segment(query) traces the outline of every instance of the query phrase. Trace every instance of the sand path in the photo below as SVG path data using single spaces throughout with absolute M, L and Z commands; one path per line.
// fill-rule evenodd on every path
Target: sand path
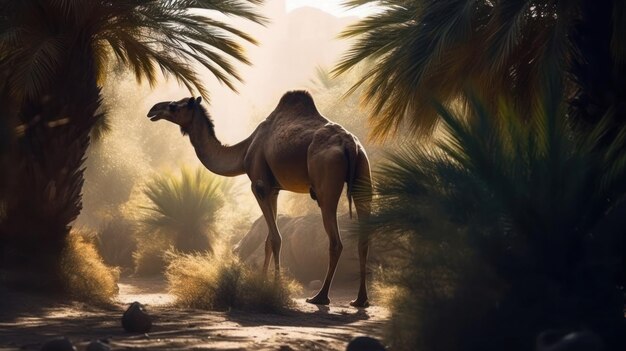
M 114 306 L 106 308 L 89 306 L 83 303 L 51 303 L 36 297 L 15 296 L 4 301 L 4 306 L 0 306 L 0 350 L 38 350 L 46 340 L 59 336 L 67 336 L 82 351 L 91 339 L 106 339 L 114 350 L 140 349 L 165 350 L 344 350 L 348 341 L 355 336 L 364 335 L 379 337 L 388 314 L 384 308 L 376 306 L 365 309 L 356 309 L 347 305 L 354 291 L 335 289 L 331 293 L 332 303 L 330 307 L 318 307 L 304 303 L 304 296 L 297 298 L 295 310 L 280 315 L 253 313 L 239 311 L 223 312 L 211 312 L 199 310 L 189 310 L 172 307 L 173 297 L 167 293 L 164 283 L 159 279 L 126 278 L 119 281 L 120 292 Z M 129 302 L 138 301 L 146 305 L 148 310 L 155 318 L 153 330 L 147 334 L 128 334 L 121 329 L 120 317 Z

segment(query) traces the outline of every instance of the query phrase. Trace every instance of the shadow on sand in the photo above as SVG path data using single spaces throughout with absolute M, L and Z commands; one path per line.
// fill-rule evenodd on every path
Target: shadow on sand
M 2 296 L 0 315 L 0 348 L 38 350 L 45 341 L 60 336 L 67 336 L 79 349 L 92 340 L 105 339 L 114 349 L 143 348 L 152 350 L 191 349 L 236 350 L 254 349 L 259 350 L 276 350 L 286 346 L 294 350 L 324 350 L 343 349 L 349 340 L 358 335 L 380 335 L 387 314 L 385 310 L 375 306 L 368 309 L 356 309 L 347 305 L 348 300 L 334 302 L 330 307 L 310 305 L 302 299 L 297 300 L 295 309 L 279 314 L 256 313 L 243 311 L 215 312 L 184 309 L 168 306 L 147 306 L 148 310 L 154 317 L 154 328 L 149 334 L 128 334 L 121 327 L 121 316 L 126 306 L 121 304 L 106 306 L 90 306 L 86 304 L 73 302 L 64 303 L 36 295 L 12 293 Z

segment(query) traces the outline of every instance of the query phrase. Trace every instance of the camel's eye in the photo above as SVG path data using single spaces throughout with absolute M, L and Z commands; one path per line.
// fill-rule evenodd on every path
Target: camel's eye
M 177 105 L 173 104 L 171 104 L 169 105 L 169 109 L 171 112 L 175 112 L 177 108 Z

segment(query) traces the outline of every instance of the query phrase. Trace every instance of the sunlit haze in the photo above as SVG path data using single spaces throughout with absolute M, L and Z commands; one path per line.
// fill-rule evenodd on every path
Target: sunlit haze
M 213 75 L 201 66 L 196 66 L 209 93 L 204 103 L 213 119 L 217 136 L 221 142 L 232 145 L 246 138 L 264 118 L 270 114 L 283 94 L 289 90 L 303 89 L 311 91 L 322 114 L 337 114 L 329 108 L 339 101 L 341 93 L 331 94 L 315 87 L 316 74 L 320 68 L 328 72 L 338 61 L 349 45 L 349 41 L 338 39 L 338 34 L 367 11 L 361 10 L 346 11 L 340 5 L 340 1 L 269 0 L 259 9 L 270 21 L 269 25 L 263 26 L 239 19 L 225 18 L 229 22 L 249 33 L 258 41 L 258 45 L 243 43 L 252 65 L 248 66 L 234 62 L 244 82 L 236 82 L 237 93 L 216 81 Z M 178 169 L 182 166 L 202 167 L 187 138 L 181 135 L 177 126 L 166 122 L 152 123 L 145 118 L 146 111 L 157 102 L 178 100 L 192 94 L 173 79 L 163 79 L 151 89 L 147 86 L 137 87 L 134 79 L 129 75 L 124 82 L 118 82 L 105 92 L 109 101 L 114 101 L 111 111 L 113 130 L 102 142 L 103 157 L 115 168 L 128 169 L 138 188 L 144 179 L 156 172 L 165 172 Z M 81 217 L 81 223 L 92 223 L 99 220 L 92 209 L 92 204 L 98 202 L 101 197 L 96 187 L 92 186 L 91 175 L 98 170 L 95 165 L 88 168 L 84 200 L 86 210 Z M 242 192 L 238 205 L 248 207 L 253 217 L 261 214 L 251 193 Z M 146 139 L 159 139 L 158 145 L 153 144 L 148 148 L 140 141 Z M 244 188 L 247 177 L 238 177 Z M 355 118 L 354 113 L 347 113 L 345 117 Z M 358 109 L 358 104 L 354 103 L 349 108 Z M 91 162 L 96 163 L 96 158 L 90 158 Z M 133 125 L 130 131 L 124 127 Z
M 363 17 L 376 10 L 370 6 L 363 6 L 352 9 L 347 9 L 346 7 L 342 6 L 343 0 L 326 0 L 322 1 L 310 0 L 286 0 L 286 7 L 287 11 L 291 11 L 297 8 L 308 6 L 318 8 L 324 11 L 340 17 L 347 16 L 356 16 Z

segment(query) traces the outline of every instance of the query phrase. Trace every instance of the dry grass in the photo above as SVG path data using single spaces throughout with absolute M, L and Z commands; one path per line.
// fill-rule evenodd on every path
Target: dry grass
M 117 281 L 119 277 L 119 273 L 117 269 L 110 268 L 104 263 L 97 250 L 94 244 L 86 239 L 84 235 L 77 231 L 72 231 L 67 239 L 67 245 L 63 251 L 60 263 L 60 274 L 64 289 L 68 293 L 70 297 L 81 300 L 99 303 L 107 303 L 118 292 Z
M 293 304 L 292 295 L 300 291 L 300 286 L 293 281 L 282 279 L 277 283 L 272 279 L 264 280 L 260 273 L 253 272 L 235 257 L 225 250 L 219 250 L 222 252 L 213 254 L 184 254 L 169 252 L 168 256 L 169 263 L 166 273 L 170 292 L 176 296 L 177 302 L 181 307 L 223 311 L 233 309 L 247 310 L 276 313 L 289 309 Z
M 165 270 L 167 263 L 164 253 L 172 247 L 171 239 L 157 233 L 152 235 L 139 235 L 137 239 L 138 244 L 136 249 L 132 254 L 134 265 L 134 274 L 142 276 L 146 276 L 162 274 Z

